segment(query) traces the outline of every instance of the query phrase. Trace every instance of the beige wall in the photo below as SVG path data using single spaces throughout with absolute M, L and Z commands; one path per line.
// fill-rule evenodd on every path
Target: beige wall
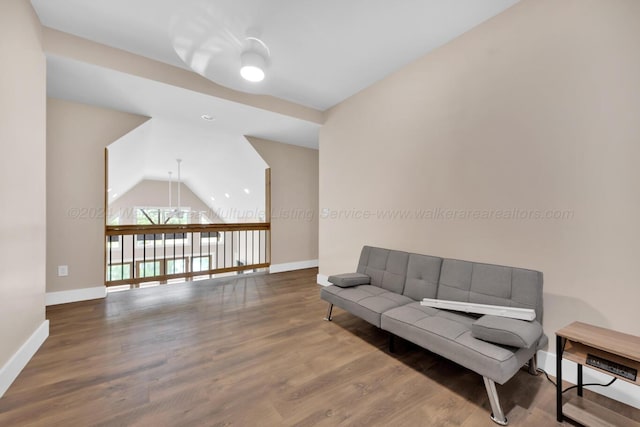
M 272 253 L 271 264 L 278 264 L 314 260 L 318 259 L 318 151 L 311 149 L 250 137 L 248 139 L 254 147 L 271 168 L 272 232 Z
M 2 206 L 0 210 L 0 370 L 45 320 L 44 300 L 45 284 L 45 177 L 46 67 L 41 45 L 41 29 L 40 24 L 29 2 L 25 0 L 5 0 L 0 3 L 0 55 L 2 62 L 0 69 L 0 144 L 2 151 L 0 158 L 0 198 Z
M 511 9 L 331 109 L 320 137 L 320 206 L 323 216 L 320 220 L 320 273 L 325 275 L 354 270 L 361 246 L 367 244 L 442 256 L 538 269 L 545 274 L 545 329 L 548 335 L 575 319 L 640 335 L 637 308 L 640 297 L 640 191 L 640 79 L 640 2 L 636 0 L 524 0 Z M 441 218 L 437 208 L 450 209 L 502 210 L 519 209 L 572 211 L 565 219 L 501 219 Z M 376 218 L 376 214 L 421 210 L 435 218 Z M 362 209 L 374 213 L 370 219 L 352 219 Z
M 47 102 L 47 286 L 47 292 L 54 292 L 94 287 L 104 285 L 104 174 L 104 150 L 106 146 L 146 121 L 145 117 L 49 98 Z M 69 277 L 57 277 L 57 265 L 69 265 Z
M 120 215 L 122 216 L 120 224 L 135 224 L 135 215 L 134 208 L 139 207 L 169 207 L 169 196 L 168 181 L 148 180 L 142 180 L 131 189 L 124 194 L 109 203 L 109 218 Z M 183 183 L 181 186 L 181 207 L 190 209 L 191 214 L 189 218 L 191 222 L 198 222 L 198 217 L 196 212 L 202 212 L 207 215 L 211 222 L 218 223 L 224 222 L 196 195 L 195 195 L 187 185 Z M 172 193 L 173 207 L 176 207 L 178 190 L 176 181 L 172 182 Z

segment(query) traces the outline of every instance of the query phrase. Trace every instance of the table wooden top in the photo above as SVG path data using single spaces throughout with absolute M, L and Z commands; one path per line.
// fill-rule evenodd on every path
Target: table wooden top
M 635 361 L 640 361 L 640 337 L 633 335 L 623 333 L 609 329 L 599 327 L 581 322 L 574 322 L 569 325 L 557 331 L 555 335 L 589 346 L 611 353 L 619 355 Z

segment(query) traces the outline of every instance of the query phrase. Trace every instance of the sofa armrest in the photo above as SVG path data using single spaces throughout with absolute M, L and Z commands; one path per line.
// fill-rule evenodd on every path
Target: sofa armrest
M 328 281 L 333 284 L 340 287 L 349 287 L 361 285 L 370 283 L 370 278 L 368 275 L 360 273 L 346 273 L 342 274 L 329 276 Z
M 505 345 L 520 348 L 529 348 L 538 342 L 543 334 L 542 326 L 536 321 L 527 321 L 490 315 L 484 315 L 475 322 L 472 326 L 471 332 L 473 337 L 493 343 Z

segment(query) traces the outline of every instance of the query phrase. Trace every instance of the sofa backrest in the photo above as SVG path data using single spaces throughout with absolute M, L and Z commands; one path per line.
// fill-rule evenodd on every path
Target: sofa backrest
M 543 276 L 541 272 L 518 268 L 449 259 L 443 259 L 437 294 L 438 299 L 507 306 L 534 309 L 536 313 L 536 319 L 541 322 L 543 313 L 542 296 Z
M 421 301 L 424 298 L 436 298 L 442 262 L 442 258 L 411 253 L 408 260 L 407 273 L 403 294 L 417 301 Z
M 409 254 L 405 252 L 367 246 L 363 246 L 358 266 L 357 272 L 365 274 L 371 277 L 371 285 L 377 286 L 402 295 L 404 287 L 407 269 Z

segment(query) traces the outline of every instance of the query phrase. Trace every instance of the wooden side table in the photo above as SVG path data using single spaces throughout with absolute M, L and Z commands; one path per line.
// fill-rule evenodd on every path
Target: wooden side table
M 640 424 L 593 402 L 583 399 L 583 365 L 587 365 L 595 370 L 636 385 L 640 385 L 640 337 L 626 334 L 580 322 L 575 322 L 556 332 L 557 406 L 557 419 L 560 423 L 567 417 L 587 426 L 608 425 L 640 426 Z M 570 360 L 577 363 L 577 398 L 576 403 L 572 402 L 563 403 L 562 382 L 562 358 Z M 610 369 L 604 369 L 604 364 L 608 365 Z M 600 363 L 600 367 L 593 365 Z M 591 362 L 587 363 L 588 357 Z

